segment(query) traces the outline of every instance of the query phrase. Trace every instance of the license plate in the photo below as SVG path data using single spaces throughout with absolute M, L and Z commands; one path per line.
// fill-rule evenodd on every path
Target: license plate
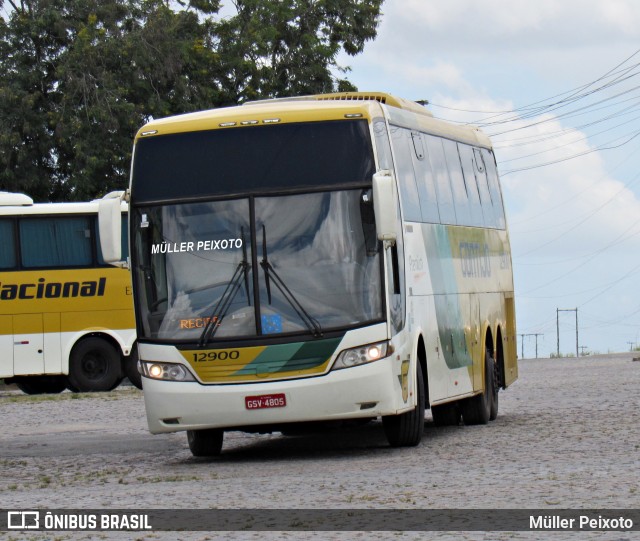
M 245 397 L 245 408 L 251 410 L 258 409 L 284 407 L 286 406 L 286 398 L 284 393 L 280 393 L 278 394 L 274 394 L 254 396 L 249 396 Z

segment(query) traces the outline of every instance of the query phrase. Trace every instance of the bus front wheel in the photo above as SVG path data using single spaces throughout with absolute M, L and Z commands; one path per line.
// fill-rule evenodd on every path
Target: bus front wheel
M 224 431 L 221 429 L 207 429 L 203 430 L 187 430 L 187 438 L 190 449 L 194 457 L 210 457 L 220 455 L 223 443 Z
M 121 360 L 120 355 L 116 348 L 104 339 L 97 337 L 90 337 L 84 339 L 73 348 L 69 361 L 69 378 L 70 387 L 80 392 L 107 391 L 111 390 L 119 384 L 122 378 L 121 371 Z
M 416 370 L 417 404 L 413 410 L 397 415 L 385 416 L 382 418 L 384 431 L 388 441 L 392 447 L 402 447 L 415 446 L 419 444 L 423 435 L 425 410 L 425 388 L 421 365 L 418 361 Z
M 123 369 L 125 375 L 136 388 L 142 389 L 142 378 L 139 372 L 137 367 L 139 358 L 137 349 L 137 345 L 134 345 L 130 355 L 123 359 Z

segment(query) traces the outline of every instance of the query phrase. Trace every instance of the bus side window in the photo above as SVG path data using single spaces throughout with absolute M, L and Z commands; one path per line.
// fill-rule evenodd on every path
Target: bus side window
M 456 224 L 456 217 L 451 189 L 450 180 L 441 139 L 430 135 L 426 136 L 428 153 L 433 176 L 435 183 L 440 221 L 443 224 Z
M 495 228 L 497 227 L 497 222 L 492 199 L 489 187 L 487 175 L 487 171 L 481 151 L 477 148 L 473 148 L 473 166 L 478 186 L 483 214 L 486 227 Z
M 391 170 L 393 169 L 393 160 L 392 160 L 390 144 L 387 129 L 386 122 L 380 118 L 376 118 L 373 122 L 373 128 L 376 156 L 378 161 L 377 168 Z
M 412 136 L 414 143 L 418 150 L 422 152 L 422 159 L 418 154 L 417 150 L 413 157 L 413 163 L 420 202 L 422 214 L 422 221 L 428 223 L 440 223 L 440 218 L 434 177 L 432 170 L 429 156 L 424 143 L 426 136 L 416 131 Z
M 450 178 L 454 202 L 456 217 L 456 223 L 463 226 L 468 225 L 472 225 L 471 210 L 461 164 L 456 142 L 444 139 L 443 145 Z
M 395 160 L 395 167 L 402 203 L 403 219 L 407 221 L 420 222 L 422 217 L 418 192 L 414 175 L 412 155 L 414 155 L 414 148 L 410 131 L 406 129 L 391 126 L 391 139 Z
M 492 152 L 486 149 L 482 149 L 482 155 L 485 167 L 486 167 L 489 189 L 493 205 L 494 213 L 496 221 L 496 227 L 500 229 L 506 229 L 506 224 L 502 196 L 496 168 L 495 160 Z
M 465 184 L 468 196 L 471 222 L 467 225 L 482 227 L 489 225 L 490 219 L 485 221 L 481 204 L 480 194 L 475 169 L 473 158 L 473 151 L 471 147 L 465 144 L 458 143 L 458 149 L 463 171 Z
M 25 268 L 76 266 L 90 266 L 92 262 L 92 253 L 89 217 L 54 217 L 45 218 L 21 219 L 19 226 L 20 230 L 22 263 Z
M 10 269 L 16 267 L 17 263 L 15 240 L 15 228 L 14 221 L 9 219 L 4 220 L 0 220 L 0 239 L 3 239 L 0 243 L 0 269 Z

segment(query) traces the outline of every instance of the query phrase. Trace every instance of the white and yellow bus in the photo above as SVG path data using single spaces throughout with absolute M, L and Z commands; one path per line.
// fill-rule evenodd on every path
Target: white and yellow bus
M 415 446 L 422 438 L 425 408 L 430 408 L 436 425 L 486 423 L 497 416 L 499 391 L 517 379 L 514 303 L 511 257 L 500 186 L 490 140 L 477 129 L 455 126 L 435 119 L 420 105 L 385 94 L 347 93 L 258 102 L 153 121 L 142 128 L 135 139 L 130 196 L 130 247 L 140 361 L 149 428 L 152 433 L 185 431 L 193 455 L 215 455 L 221 452 L 224 430 L 288 431 L 298 423 L 380 418 L 391 446 Z M 105 201 L 101 210 L 106 259 L 117 260 L 118 219 L 109 219 L 118 203 Z
M 139 386 L 139 376 L 136 369 L 135 332 L 130 273 L 125 269 L 106 264 L 99 248 L 97 218 L 98 202 L 80 203 L 34 204 L 31 198 L 23 194 L 0 192 L 0 378 L 30 394 L 61 392 L 67 387 L 76 391 L 103 391 L 115 388 L 127 374 Z M 121 220 L 126 220 L 126 205 L 120 202 L 120 193 L 113 193 L 121 213 Z M 122 246 L 126 258 L 127 241 L 124 236 Z

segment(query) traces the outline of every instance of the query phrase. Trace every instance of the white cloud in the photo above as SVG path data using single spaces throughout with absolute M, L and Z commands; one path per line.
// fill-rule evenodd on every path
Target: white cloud
M 633 285 L 634 273 L 629 274 L 640 262 L 640 177 L 637 158 L 640 154 L 640 138 L 615 151 L 600 152 L 596 149 L 619 131 L 596 137 L 593 129 L 574 129 L 586 119 L 558 118 L 559 111 L 542 116 L 547 122 L 493 138 L 501 172 L 558 161 L 552 165 L 505 175 L 503 182 L 513 250 L 519 332 L 545 332 L 543 354 L 555 351 L 555 309 L 579 306 L 582 344 L 599 351 L 622 351 L 640 328 L 640 297 Z M 353 68 L 350 78 L 359 88 L 386 90 L 411 99 L 422 98 L 445 108 L 432 106 L 434 115 L 452 120 L 476 120 L 484 116 L 457 110 L 510 111 L 595 80 L 634 53 L 640 42 L 640 4 L 635 0 L 544 0 L 533 2 L 529 0 L 386 0 L 378 39 L 367 47 L 363 55 L 342 60 Z M 532 122 L 521 118 L 504 126 L 512 129 Z M 561 343 L 572 344 L 573 338 L 563 335 Z M 490 134 L 498 132 L 496 126 L 485 129 Z M 640 83 L 630 81 L 627 89 Z M 504 146 L 509 139 L 517 145 Z M 631 122 L 623 130 L 634 129 Z
M 484 0 L 480 2 L 469 0 L 428 1 L 420 0 L 394 0 L 385 4 L 385 11 L 406 28 L 419 27 L 423 30 L 420 35 L 426 43 L 446 40 L 449 47 L 466 47 L 471 40 L 476 44 L 475 50 L 486 47 L 493 48 L 497 42 L 508 40 L 504 45 L 510 48 L 527 46 L 536 41 L 541 48 L 561 44 L 579 47 L 586 43 L 591 44 L 595 41 L 609 40 L 613 35 L 617 39 L 639 35 L 640 8 L 636 0 L 564 0 L 560 2 L 556 0 Z

